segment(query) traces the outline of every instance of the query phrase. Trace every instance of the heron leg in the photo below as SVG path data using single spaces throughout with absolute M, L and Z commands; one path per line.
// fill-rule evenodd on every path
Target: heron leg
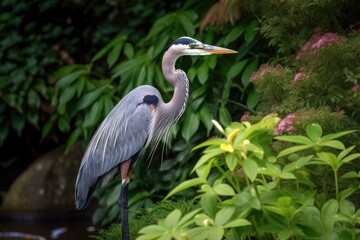
M 127 160 L 127 161 L 122 162 L 120 166 L 120 171 L 121 175 L 122 183 L 119 202 L 121 214 L 122 234 L 122 240 L 129 240 L 129 236 L 128 215 L 127 211 L 128 201 L 128 188 L 132 171 L 131 160 Z

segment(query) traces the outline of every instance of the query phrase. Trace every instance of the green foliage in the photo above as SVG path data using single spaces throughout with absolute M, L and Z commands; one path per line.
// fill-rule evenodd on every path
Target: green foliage
M 260 33 L 268 39 L 270 45 L 275 47 L 280 55 L 288 56 L 301 48 L 301 47 L 317 30 L 335 32 L 344 32 L 352 25 L 356 24 L 358 20 L 358 14 L 360 7 L 357 1 L 351 0 L 312 0 L 304 1 L 300 0 L 288 1 L 275 0 L 265 1 L 253 1 L 235 0 L 239 8 L 260 17 Z
M 144 209 L 137 208 L 136 210 L 138 213 L 136 217 L 129 220 L 130 229 L 130 233 L 131 239 L 135 239 L 137 235 L 138 231 L 146 226 L 157 223 L 160 219 L 165 218 L 171 212 L 176 208 L 184 214 L 188 214 L 199 207 L 191 201 L 180 200 L 175 202 L 171 201 L 165 201 L 149 207 Z M 121 225 L 117 223 L 111 225 L 108 229 L 103 229 L 99 230 L 99 234 L 95 236 L 91 236 L 92 238 L 100 240 L 108 240 L 117 239 L 121 238 Z
M 139 231 L 140 239 L 185 239 L 241 239 L 253 237 L 260 239 L 356 239 L 360 236 L 358 202 L 353 203 L 347 199 L 360 189 L 359 182 L 345 185 L 343 181 L 338 178 L 338 171 L 347 171 L 342 167 L 360 158 L 360 153 L 353 153 L 354 146 L 346 148 L 342 142 L 336 139 L 351 133 L 352 131 L 340 132 L 326 135 L 322 135 L 322 129 L 318 124 L 307 125 L 307 136 L 295 135 L 276 137 L 276 141 L 284 141 L 297 144 L 276 155 L 268 146 L 273 139 L 273 132 L 280 119 L 272 114 L 264 118 L 258 123 L 252 125 L 248 122 L 230 124 L 225 130 L 215 121 L 217 127 L 224 137 L 209 140 L 199 145 L 195 149 L 204 148 L 202 157 L 198 161 L 193 170 L 197 177 L 182 183 L 172 190 L 166 198 L 170 197 L 185 189 L 199 185 L 197 197 L 200 204 L 199 212 L 193 212 L 194 216 L 193 220 L 186 216 L 182 217 L 179 211 L 175 210 L 165 218 L 179 223 L 188 222 L 180 233 L 174 225 L 163 228 L 163 222 L 159 220 L 158 225 L 148 226 Z M 332 193 L 325 192 L 324 201 L 320 203 L 316 201 L 318 193 L 311 191 L 315 186 L 320 186 L 332 180 L 335 191 L 336 199 L 331 199 Z M 334 171 L 334 180 L 324 178 L 317 182 L 312 182 L 315 175 L 312 171 L 315 167 L 320 169 L 327 165 Z M 342 175 L 346 177 L 359 178 L 357 173 L 350 171 Z M 158 229 L 156 237 L 151 234 L 150 230 Z M 177 233 L 170 238 L 170 233 Z

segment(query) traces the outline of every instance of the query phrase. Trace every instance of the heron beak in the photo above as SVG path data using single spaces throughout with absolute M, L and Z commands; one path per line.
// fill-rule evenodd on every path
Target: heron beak
M 219 47 L 211 45 L 208 45 L 204 44 L 202 50 L 211 54 L 232 54 L 237 53 L 239 52 L 230 49 Z

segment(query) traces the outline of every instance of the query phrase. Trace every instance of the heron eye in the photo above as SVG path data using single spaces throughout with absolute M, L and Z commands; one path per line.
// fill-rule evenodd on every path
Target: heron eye
M 190 43 L 189 46 L 192 50 L 195 46 L 195 44 Z

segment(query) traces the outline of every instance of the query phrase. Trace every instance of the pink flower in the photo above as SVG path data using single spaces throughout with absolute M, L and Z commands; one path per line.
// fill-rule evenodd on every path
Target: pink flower
M 305 69 L 301 68 L 297 74 L 295 76 L 291 83 L 291 86 L 295 86 L 296 82 L 300 80 L 304 80 L 306 78 L 306 74 L 303 73 L 303 70 Z
M 351 90 L 353 92 L 359 92 L 360 90 L 360 84 L 356 84 L 358 85 L 354 85 Z
M 330 46 L 334 44 L 335 43 L 341 43 L 346 41 L 346 39 L 345 38 L 340 36 L 335 33 L 334 33 L 329 32 L 322 35 L 316 34 L 313 35 L 307 43 L 305 43 L 300 52 L 296 55 L 296 60 L 300 60 L 303 52 L 307 52 L 311 55 L 315 55 L 322 46 Z
M 270 67 L 270 66 L 266 64 L 262 64 L 258 70 L 252 74 L 250 78 L 250 82 L 254 82 L 255 81 L 259 78 L 271 72 L 280 73 L 282 69 L 282 66 L 280 65 L 279 64 L 274 67 Z
M 297 114 L 293 113 L 288 115 L 281 121 L 275 129 L 274 132 L 275 135 L 286 134 L 286 133 L 291 134 L 295 129 L 294 124 L 300 124 L 300 122 Z
M 248 111 L 244 113 L 240 119 L 240 122 L 243 122 L 247 120 L 250 115 L 250 112 Z

